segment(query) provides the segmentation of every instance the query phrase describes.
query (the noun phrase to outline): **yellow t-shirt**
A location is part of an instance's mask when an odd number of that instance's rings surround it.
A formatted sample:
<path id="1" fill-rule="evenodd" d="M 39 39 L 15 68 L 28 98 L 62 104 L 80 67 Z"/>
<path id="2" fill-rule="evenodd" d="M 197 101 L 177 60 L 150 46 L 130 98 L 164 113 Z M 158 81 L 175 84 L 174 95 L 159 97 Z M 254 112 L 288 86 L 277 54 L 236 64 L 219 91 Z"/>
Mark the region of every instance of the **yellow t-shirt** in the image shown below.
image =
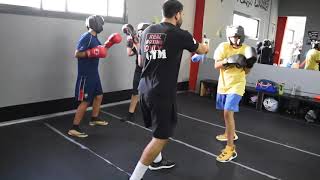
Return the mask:
<path id="1" fill-rule="evenodd" d="M 220 70 L 220 74 L 218 84 L 218 88 L 217 92 L 220 94 L 237 94 L 243 97 L 244 91 L 245 93 L 246 77 L 245 72 L 243 68 L 236 68 L 235 66 L 231 66 L 227 68 L 221 68 Z M 224 59 L 236 54 L 240 54 L 244 55 L 245 51 L 245 49 L 249 46 L 242 44 L 241 48 L 235 49 L 231 46 L 229 42 L 224 42 L 219 45 L 215 51 L 214 56 L 214 58 L 216 62 L 223 61 Z"/>
<path id="2" fill-rule="evenodd" d="M 305 69 L 311 70 L 315 70 L 319 71 L 319 63 L 315 62 L 318 60 L 320 60 L 320 51 L 319 51 L 315 49 L 310 49 L 312 50 L 309 50 L 306 56 L 306 62 L 304 70 Z"/>

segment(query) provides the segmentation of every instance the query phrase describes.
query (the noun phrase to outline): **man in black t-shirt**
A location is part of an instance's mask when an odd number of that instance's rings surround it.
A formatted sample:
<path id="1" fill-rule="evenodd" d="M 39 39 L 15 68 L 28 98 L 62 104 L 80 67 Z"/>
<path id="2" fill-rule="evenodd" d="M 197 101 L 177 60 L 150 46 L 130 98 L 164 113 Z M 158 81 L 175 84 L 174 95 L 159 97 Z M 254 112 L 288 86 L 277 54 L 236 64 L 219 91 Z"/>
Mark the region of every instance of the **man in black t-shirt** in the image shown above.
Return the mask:
<path id="1" fill-rule="evenodd" d="M 273 64 L 272 55 L 271 41 L 267 39 L 266 38 L 263 42 L 263 43 L 258 52 L 258 54 L 260 54 L 258 58 L 258 63 L 271 65 Z"/>
<path id="2" fill-rule="evenodd" d="M 156 170 L 166 168 L 172 168 L 175 163 L 162 158 L 161 151 L 167 143 L 169 138 L 173 135 L 174 130 L 177 123 L 176 98 L 177 82 L 182 54 L 184 49 L 201 54 L 207 53 L 208 49 L 207 45 L 197 43 L 189 32 L 179 29 L 182 23 L 183 9 L 183 5 L 177 0 L 168 0 L 162 5 L 163 15 L 162 23 L 149 26 L 142 34 L 139 52 L 139 63 L 143 68 L 141 78 L 139 85 L 140 104 L 142 111 L 144 121 L 146 127 L 151 127 L 153 121 L 155 124 L 153 131 L 153 137 L 151 141 L 146 147 L 130 179 L 131 180 L 141 180 L 147 169 Z"/>

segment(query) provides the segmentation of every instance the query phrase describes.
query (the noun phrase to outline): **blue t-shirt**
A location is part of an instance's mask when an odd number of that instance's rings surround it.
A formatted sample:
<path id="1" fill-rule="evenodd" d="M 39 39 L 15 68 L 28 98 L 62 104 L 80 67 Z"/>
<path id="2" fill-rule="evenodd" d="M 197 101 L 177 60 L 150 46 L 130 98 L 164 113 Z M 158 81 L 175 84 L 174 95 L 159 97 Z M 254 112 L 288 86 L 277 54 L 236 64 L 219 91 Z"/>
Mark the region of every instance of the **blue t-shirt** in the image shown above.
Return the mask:
<path id="1" fill-rule="evenodd" d="M 78 75 L 85 75 L 87 76 L 92 75 L 96 75 L 98 72 L 99 58 L 78 58 Z M 85 51 L 87 50 L 98 46 L 102 44 L 100 42 L 97 37 L 98 36 L 94 36 L 91 34 L 92 33 L 86 32 L 80 38 L 77 45 L 77 50 L 80 51 Z"/>

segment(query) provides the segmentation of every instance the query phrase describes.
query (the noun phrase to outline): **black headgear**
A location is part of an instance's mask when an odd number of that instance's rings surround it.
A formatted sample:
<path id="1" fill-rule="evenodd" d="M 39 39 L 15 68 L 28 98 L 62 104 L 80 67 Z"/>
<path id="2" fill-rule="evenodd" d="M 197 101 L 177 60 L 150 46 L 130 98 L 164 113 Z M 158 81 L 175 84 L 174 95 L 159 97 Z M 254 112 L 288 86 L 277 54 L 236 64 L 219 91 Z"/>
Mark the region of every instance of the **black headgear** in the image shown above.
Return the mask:
<path id="1" fill-rule="evenodd" d="M 265 39 L 263 42 L 263 46 L 268 47 L 272 46 L 271 45 L 271 41 L 269 39 Z"/>
<path id="2" fill-rule="evenodd" d="M 86 24 L 85 22 L 87 28 L 89 29 L 89 28 L 93 29 L 96 33 L 99 33 L 103 31 L 104 19 L 102 16 L 96 15 L 91 15 L 93 16 L 89 16 L 86 20 Z"/>
<path id="3" fill-rule="evenodd" d="M 145 29 L 151 25 L 150 23 L 139 23 L 137 27 L 138 37 L 140 37 L 142 33 Z"/>

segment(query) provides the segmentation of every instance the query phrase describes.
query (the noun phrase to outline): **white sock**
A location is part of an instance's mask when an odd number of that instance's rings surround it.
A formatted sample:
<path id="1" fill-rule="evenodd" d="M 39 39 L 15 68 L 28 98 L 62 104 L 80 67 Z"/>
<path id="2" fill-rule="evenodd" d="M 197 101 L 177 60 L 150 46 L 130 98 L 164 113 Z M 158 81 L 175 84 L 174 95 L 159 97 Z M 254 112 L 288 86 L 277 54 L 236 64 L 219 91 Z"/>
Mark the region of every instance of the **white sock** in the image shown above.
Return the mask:
<path id="1" fill-rule="evenodd" d="M 153 162 L 156 163 L 160 162 L 162 159 L 162 157 L 161 152 L 160 152 Z"/>
<path id="2" fill-rule="evenodd" d="M 135 169 L 130 178 L 130 180 L 141 180 L 143 177 L 148 168 L 149 167 L 143 164 L 139 161 L 136 166 Z"/>

